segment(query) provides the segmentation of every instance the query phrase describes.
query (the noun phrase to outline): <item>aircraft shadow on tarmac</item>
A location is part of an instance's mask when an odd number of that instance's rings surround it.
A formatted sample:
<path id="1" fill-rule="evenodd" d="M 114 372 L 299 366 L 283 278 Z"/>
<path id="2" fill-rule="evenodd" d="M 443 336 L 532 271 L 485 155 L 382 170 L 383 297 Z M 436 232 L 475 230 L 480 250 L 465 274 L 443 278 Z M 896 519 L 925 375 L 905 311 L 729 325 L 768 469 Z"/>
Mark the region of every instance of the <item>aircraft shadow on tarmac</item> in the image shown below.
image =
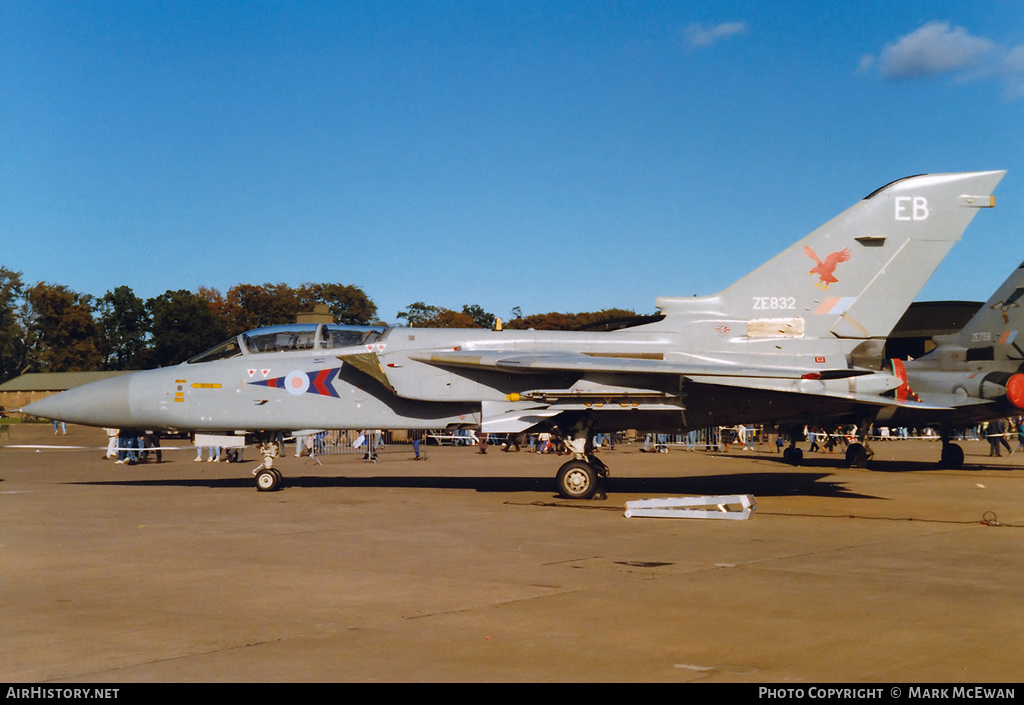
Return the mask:
<path id="1" fill-rule="evenodd" d="M 608 494 L 630 495 L 634 494 L 663 496 L 751 494 L 757 496 L 803 496 L 860 499 L 876 499 L 872 496 L 850 492 L 842 483 L 826 481 L 830 473 L 783 472 L 667 477 L 609 477 L 604 486 Z M 552 494 L 553 482 L 550 478 L 496 477 L 449 477 L 429 476 L 384 476 L 358 477 L 286 476 L 282 482 L 282 490 L 328 488 L 394 488 L 461 489 L 479 492 L 528 492 Z M 239 478 L 179 479 L 147 479 L 69 483 L 79 485 L 142 487 L 187 487 L 217 489 L 243 489 L 253 492 L 253 479 Z"/>
<path id="2" fill-rule="evenodd" d="M 895 473 L 937 471 L 950 470 L 941 466 L 935 461 L 907 460 L 889 460 L 871 459 L 867 468 L 861 468 L 866 472 Z M 847 467 L 841 454 L 817 456 L 810 456 L 805 454 L 798 467 L 807 468 L 833 469 Z M 1018 470 L 1019 466 L 1003 465 L 981 462 L 965 462 L 959 471 L 1013 471 Z M 762 461 L 790 467 L 790 463 L 780 457 L 761 458 Z M 976 461 L 980 459 L 975 456 Z"/>

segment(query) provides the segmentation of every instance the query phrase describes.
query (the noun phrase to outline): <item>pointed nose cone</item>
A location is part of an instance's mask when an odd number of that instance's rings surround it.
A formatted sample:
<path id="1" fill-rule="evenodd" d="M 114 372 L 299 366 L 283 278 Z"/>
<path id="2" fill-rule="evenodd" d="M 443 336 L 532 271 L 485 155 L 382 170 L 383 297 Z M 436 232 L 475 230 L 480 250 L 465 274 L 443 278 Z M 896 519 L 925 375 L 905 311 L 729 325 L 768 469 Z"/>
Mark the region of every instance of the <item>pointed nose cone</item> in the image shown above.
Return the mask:
<path id="1" fill-rule="evenodd" d="M 20 411 L 39 417 L 86 425 L 119 428 L 130 428 L 133 424 L 129 395 L 132 374 L 126 374 L 80 386 L 40 400 L 23 407 Z"/>

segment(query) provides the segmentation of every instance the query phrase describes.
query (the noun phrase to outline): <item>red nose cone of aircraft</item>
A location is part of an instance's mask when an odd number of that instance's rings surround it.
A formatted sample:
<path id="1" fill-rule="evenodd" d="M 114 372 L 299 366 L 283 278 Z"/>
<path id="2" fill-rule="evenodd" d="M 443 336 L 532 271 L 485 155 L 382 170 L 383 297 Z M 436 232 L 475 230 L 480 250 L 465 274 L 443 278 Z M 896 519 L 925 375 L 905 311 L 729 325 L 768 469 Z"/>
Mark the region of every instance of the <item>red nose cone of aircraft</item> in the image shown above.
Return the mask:
<path id="1" fill-rule="evenodd" d="M 1012 404 L 1018 408 L 1024 408 L 1024 374 L 1015 374 L 1006 382 L 1007 393 L 1007 397 Z"/>
<path id="2" fill-rule="evenodd" d="M 22 413 L 44 418 L 86 425 L 119 428 L 131 427 L 132 422 L 129 398 L 130 374 L 126 374 L 77 387 L 37 401 L 21 408 Z"/>

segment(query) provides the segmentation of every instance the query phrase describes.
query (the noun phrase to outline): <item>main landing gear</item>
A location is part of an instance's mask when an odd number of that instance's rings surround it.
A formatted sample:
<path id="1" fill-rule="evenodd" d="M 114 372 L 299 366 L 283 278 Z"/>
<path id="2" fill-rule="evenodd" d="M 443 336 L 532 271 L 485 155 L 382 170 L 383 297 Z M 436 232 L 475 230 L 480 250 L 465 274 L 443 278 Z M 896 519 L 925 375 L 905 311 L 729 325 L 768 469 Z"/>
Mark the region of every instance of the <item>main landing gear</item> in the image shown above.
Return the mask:
<path id="1" fill-rule="evenodd" d="M 870 427 L 870 421 L 861 423 L 857 427 L 857 437 L 848 444 L 845 453 L 845 459 L 848 467 L 857 467 L 866 468 L 874 452 L 867 443 L 867 432 Z M 783 451 L 783 460 L 792 465 L 800 465 L 804 456 L 803 450 L 797 447 L 797 442 L 803 438 L 803 429 L 792 429 L 786 433 L 790 444 Z M 837 428 L 832 432 L 839 432 Z"/>
<path id="2" fill-rule="evenodd" d="M 785 434 L 788 444 L 782 451 L 783 460 L 790 465 L 799 466 L 803 459 L 803 450 L 797 447 L 797 442 L 803 438 L 803 434 L 802 430 L 790 429 L 785 432 Z"/>
<path id="3" fill-rule="evenodd" d="M 845 456 L 848 467 L 863 468 L 867 468 L 869 460 L 874 456 L 874 452 L 868 443 L 868 436 L 873 419 L 871 418 L 864 418 L 855 426 L 856 440 L 852 439 L 847 448 Z"/>
<path id="4" fill-rule="evenodd" d="M 873 451 L 865 444 L 858 442 L 855 442 L 848 445 L 845 456 L 848 467 L 859 467 L 863 468 L 867 467 L 868 461 L 873 455 Z"/>
<path id="5" fill-rule="evenodd" d="M 592 422 L 578 424 L 573 430 L 571 438 L 562 437 L 562 441 L 574 457 L 559 468 L 556 475 L 557 494 L 566 499 L 580 499 L 605 498 L 604 482 L 609 473 L 607 466 L 595 456 L 591 432 Z"/>
<path id="6" fill-rule="evenodd" d="M 606 466 L 596 457 L 590 456 L 583 459 L 573 459 L 563 464 L 559 469 L 556 475 L 557 488 L 560 496 L 567 499 L 588 499 L 604 497 L 603 487 L 608 471 Z"/>
<path id="7" fill-rule="evenodd" d="M 957 444 L 943 440 L 943 444 L 940 459 L 940 467 L 947 469 L 959 469 L 963 468 L 965 457 L 963 449 Z"/>
<path id="8" fill-rule="evenodd" d="M 940 467 L 946 469 L 961 469 L 964 464 L 965 456 L 962 447 L 952 441 L 952 430 L 944 425 L 939 428 L 942 445 L 940 460 Z"/>

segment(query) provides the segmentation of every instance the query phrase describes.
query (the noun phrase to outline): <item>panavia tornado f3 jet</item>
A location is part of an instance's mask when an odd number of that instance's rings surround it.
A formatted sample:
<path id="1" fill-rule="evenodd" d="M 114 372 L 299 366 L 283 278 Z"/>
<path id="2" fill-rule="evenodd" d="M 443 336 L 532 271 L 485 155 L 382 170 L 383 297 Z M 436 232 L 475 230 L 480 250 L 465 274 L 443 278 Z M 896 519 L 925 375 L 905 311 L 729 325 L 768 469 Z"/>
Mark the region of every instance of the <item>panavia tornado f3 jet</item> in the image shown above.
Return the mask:
<path id="1" fill-rule="evenodd" d="M 887 368 L 906 382 L 895 391 L 898 398 L 922 402 L 925 408 L 912 404 L 888 407 L 879 412 L 875 420 L 878 424 L 896 426 L 936 426 L 942 439 L 941 466 L 959 469 L 964 463 L 964 450 L 952 441 L 955 430 L 984 421 L 1024 415 L 1024 341 L 1019 334 L 1024 328 L 1024 263 L 1021 263 L 958 333 L 933 337 L 935 348 L 917 359 L 888 361 Z"/>
<path id="2" fill-rule="evenodd" d="M 883 368 L 883 341 L 980 208 L 994 206 L 992 192 L 1005 171 L 911 176 L 882 187 L 723 291 L 707 297 L 657 299 L 661 320 L 625 329 L 602 332 L 406 328 L 317 325 L 278 326 L 246 332 L 178 366 L 133 373 L 79 387 L 28 405 L 23 411 L 38 416 L 89 425 L 159 431 L 174 430 L 224 435 L 222 446 L 242 431 L 261 444 L 264 462 L 254 470 L 259 490 L 277 489 L 282 478 L 273 465 L 279 433 L 320 429 L 411 429 L 476 428 L 485 433 L 555 432 L 575 456 L 557 470 L 557 489 L 563 497 L 585 499 L 601 493 L 608 468 L 593 454 L 593 434 L 626 429 L 675 431 L 706 426 L 757 423 L 786 428 L 847 418 L 863 421 L 891 407 L 928 409 L 928 403 L 895 393 L 906 381 Z"/>

